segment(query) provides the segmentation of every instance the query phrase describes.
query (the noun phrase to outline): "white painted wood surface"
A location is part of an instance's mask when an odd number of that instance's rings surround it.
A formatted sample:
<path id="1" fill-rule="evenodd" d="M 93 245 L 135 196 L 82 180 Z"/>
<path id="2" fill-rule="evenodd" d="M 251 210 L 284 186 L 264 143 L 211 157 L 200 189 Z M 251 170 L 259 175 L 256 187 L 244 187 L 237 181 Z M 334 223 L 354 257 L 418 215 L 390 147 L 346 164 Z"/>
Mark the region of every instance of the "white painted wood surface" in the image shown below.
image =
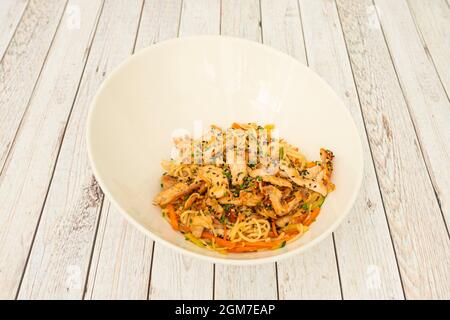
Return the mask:
<path id="1" fill-rule="evenodd" d="M 93 1 L 73 0 L 70 5 L 78 4 L 85 17 L 79 29 L 71 29 L 67 24 L 70 18 L 66 13 L 64 15 L 48 57 L 41 74 L 41 79 L 46 79 L 37 83 L 34 93 L 10 151 L 0 181 L 0 224 L 2 239 L 0 246 L 1 255 L 9 258 L 0 260 L 0 285 L 3 289 L 0 293 L 6 297 L 14 297 L 20 284 L 20 276 L 23 272 L 40 216 L 54 168 L 66 123 L 69 116 L 76 93 L 86 58 L 86 50 L 90 43 L 91 31 L 95 25 L 101 1 Z M 21 241 L 17 241 L 17 234 L 21 234 Z"/>
<path id="2" fill-rule="evenodd" d="M 408 0 L 411 12 L 423 40 L 424 47 L 429 57 L 433 62 L 447 93 L 447 96 L 450 97 L 450 66 L 449 62 L 450 50 L 450 5 L 449 1 L 441 0 Z"/>
<path id="3" fill-rule="evenodd" d="M 0 3 L 0 59 L 2 58 L 9 44 L 18 25 L 22 18 L 23 14 L 29 0 L 2 0 Z"/>
<path id="4" fill-rule="evenodd" d="M 131 54 L 134 45 L 142 4 L 141 0 L 107 0 L 104 5 L 95 37 L 91 47 L 86 67 L 67 127 L 46 201 L 19 295 L 20 299 L 35 298 L 53 298 L 78 299 L 82 298 L 91 258 L 103 196 L 93 176 L 88 162 L 85 141 L 85 125 L 89 103 L 106 74 Z"/>
<path id="5" fill-rule="evenodd" d="M 449 182 L 449 138 L 450 38 L 450 7 L 446 0 L 363 0 L 209 0 L 104 0 L 85 1 L 81 0 L 3 0 L 0 4 L 0 259 L 0 298 L 139 299 L 298 299 L 307 298 L 330 299 L 446 299 L 450 298 Z M 216 266 L 177 253 L 152 241 L 128 223 L 103 195 L 93 177 L 87 161 L 84 136 L 87 108 L 98 87 L 110 71 L 134 51 L 172 37 L 219 33 L 264 43 L 289 54 L 312 68 L 332 86 L 352 113 L 362 138 L 366 164 L 363 187 L 352 212 L 333 236 L 306 253 L 278 263 L 252 267 Z"/>
<path id="6" fill-rule="evenodd" d="M 310 67 L 318 73 L 338 94 L 350 110 L 362 138 L 365 168 L 363 182 L 359 196 L 349 217 L 335 233 L 335 241 L 343 298 L 348 299 L 403 299 L 403 294 L 394 252 L 383 206 L 378 187 L 369 146 L 350 64 L 346 49 L 335 1 L 325 0 L 302 0 L 299 2 L 303 21 L 306 49 Z"/>
<path id="7" fill-rule="evenodd" d="M 367 130 L 375 166 L 395 248 L 406 298 L 448 298 L 450 294 L 450 282 L 446 278 L 450 272 L 450 241 L 425 163 L 408 109 L 389 54 L 377 16 L 376 10 L 371 1 L 337 1 L 341 20 Z"/>
<path id="8" fill-rule="evenodd" d="M 413 19 L 409 13 L 406 1 L 390 1 L 382 0 L 375 2 L 384 32 L 402 89 L 412 117 L 423 154 L 443 213 L 447 222 L 447 227 L 450 223 L 450 171 L 439 163 L 445 163 L 450 164 L 450 148 L 443 148 L 450 140 L 450 101 L 447 96 L 432 61 L 426 53 L 416 29 Z M 450 46 L 446 65 L 450 67 Z M 450 22 L 447 41 L 450 45 Z"/>
<path id="9" fill-rule="evenodd" d="M 1 129 L 0 142 L 0 172 L 1 172 L 9 150 L 12 144 L 21 120 L 33 91 L 35 85 L 41 71 L 61 17 L 65 6 L 65 1 L 57 0 L 43 1 L 35 0 L 30 3 L 25 11 L 21 20 L 0 63 L 0 125 Z"/>

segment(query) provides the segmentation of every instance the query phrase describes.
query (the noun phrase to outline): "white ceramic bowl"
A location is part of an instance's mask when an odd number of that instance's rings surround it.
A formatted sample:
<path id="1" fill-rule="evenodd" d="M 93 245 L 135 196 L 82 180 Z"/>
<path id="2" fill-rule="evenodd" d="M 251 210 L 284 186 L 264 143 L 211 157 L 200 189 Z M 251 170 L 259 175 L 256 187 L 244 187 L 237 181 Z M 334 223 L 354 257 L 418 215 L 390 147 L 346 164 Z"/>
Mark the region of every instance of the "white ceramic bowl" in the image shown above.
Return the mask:
<path id="1" fill-rule="evenodd" d="M 302 252 L 323 240 L 334 230 L 349 212 L 355 200 L 361 183 L 363 171 L 362 150 L 358 133 L 350 114 L 342 102 L 329 86 L 311 70 L 287 55 L 257 43 L 235 38 L 210 36 L 202 36 L 170 40 L 159 43 L 143 50 L 126 60 L 105 80 L 92 103 L 88 119 L 87 132 L 87 143 L 89 156 L 94 173 L 104 193 L 134 225 L 157 241 L 184 253 L 214 262 L 237 264 L 251 264 L 273 261 Z M 152 205 L 152 199 L 160 190 L 161 160 L 169 158 L 172 145 L 171 136 L 175 129 L 185 129 L 192 132 L 195 121 L 200 121 L 206 126 L 213 124 L 228 126 L 233 122 L 256 122 L 262 124 L 273 123 L 280 129 L 280 135 L 299 148 L 309 159 L 319 159 L 319 147 L 330 148 L 335 154 L 335 170 L 332 178 L 337 189 L 327 197 L 319 217 L 304 236 L 281 249 L 262 252 L 224 255 L 198 247 L 184 239 L 183 235 L 172 230 L 168 222 L 163 219 L 159 208 Z"/>

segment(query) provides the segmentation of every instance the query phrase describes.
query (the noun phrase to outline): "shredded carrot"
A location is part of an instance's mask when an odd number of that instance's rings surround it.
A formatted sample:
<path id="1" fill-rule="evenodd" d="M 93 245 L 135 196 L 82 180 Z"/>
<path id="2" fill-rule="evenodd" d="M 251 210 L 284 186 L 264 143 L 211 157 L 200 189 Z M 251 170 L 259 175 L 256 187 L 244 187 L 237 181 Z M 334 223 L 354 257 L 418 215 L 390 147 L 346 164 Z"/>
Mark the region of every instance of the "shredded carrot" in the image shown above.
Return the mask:
<path id="1" fill-rule="evenodd" d="M 316 166 L 316 163 L 314 162 L 309 162 L 306 164 L 306 168 L 310 168 Z"/>
<path id="2" fill-rule="evenodd" d="M 223 238 L 226 239 L 227 234 L 227 230 L 225 222 L 223 225 Z"/>
<path id="3" fill-rule="evenodd" d="M 231 248 L 235 247 L 236 244 L 233 242 L 228 241 L 219 237 L 215 237 L 214 235 L 209 232 L 206 232 L 204 231 L 201 236 L 201 238 L 212 240 L 214 240 L 217 245 L 224 247 Z"/>
<path id="4" fill-rule="evenodd" d="M 308 226 L 316 219 L 320 212 L 320 208 L 316 208 L 312 210 L 309 215 L 305 220 L 303 223 L 303 225 Z"/>
<path id="5" fill-rule="evenodd" d="M 241 126 L 237 123 L 233 123 L 231 127 L 234 129 L 241 129 Z"/>
<path id="6" fill-rule="evenodd" d="M 249 252 L 256 251 L 261 248 L 258 247 L 242 246 L 239 247 L 236 247 L 228 249 L 228 252 L 232 253 Z"/>
<path id="7" fill-rule="evenodd" d="M 272 230 L 275 236 L 277 237 L 278 235 L 276 228 L 275 222 L 273 219 L 271 225 L 272 226 Z"/>
<path id="8" fill-rule="evenodd" d="M 170 219 L 170 222 L 174 230 L 179 230 L 179 228 L 178 219 L 173 206 L 172 204 L 169 204 L 167 207 L 169 219 Z"/>

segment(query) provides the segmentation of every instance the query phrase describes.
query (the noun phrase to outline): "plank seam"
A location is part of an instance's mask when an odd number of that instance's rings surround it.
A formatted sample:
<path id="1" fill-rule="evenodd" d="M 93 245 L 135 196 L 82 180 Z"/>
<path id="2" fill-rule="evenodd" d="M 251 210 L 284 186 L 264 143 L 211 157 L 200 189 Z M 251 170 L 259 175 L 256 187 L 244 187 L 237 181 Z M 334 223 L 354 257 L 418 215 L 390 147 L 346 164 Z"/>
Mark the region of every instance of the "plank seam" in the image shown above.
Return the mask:
<path id="1" fill-rule="evenodd" d="M 89 299 L 92 299 L 93 291 L 95 286 L 98 268 L 98 266 L 100 259 L 101 249 L 103 245 L 105 235 L 106 231 L 105 232 L 104 230 L 102 237 L 100 246 L 99 259 L 98 259 L 95 271 L 92 282 L 92 288 Z M 87 287 L 87 281 L 86 283 L 86 287 L 83 295 L 82 300 L 85 300 L 86 292 L 88 288 Z M 108 211 L 106 213 L 106 219 L 108 219 L 109 215 L 110 207 L 109 205 Z M 107 220 L 105 223 L 105 230 L 106 230 Z M 88 277 L 86 278 L 89 278 L 89 274 L 91 274 L 89 272 L 87 273 Z M 90 265 L 92 264 L 92 260 L 91 259 Z M 102 210 L 103 208 L 103 203 L 101 208 Z"/>
<path id="2" fill-rule="evenodd" d="M 339 265 L 339 261 L 337 251 L 335 237 L 334 231 L 332 234 L 333 244 L 335 256 L 337 273 L 338 274 L 339 284 L 340 290 L 341 300 L 344 300 L 343 289 L 342 282 Z"/>
<path id="3" fill-rule="evenodd" d="M 309 62 L 307 53 L 305 36 L 304 32 L 303 21 L 302 17 L 301 10 L 300 0 L 297 0 L 297 5 L 299 16 L 301 28 L 303 42 L 304 52 L 305 57 L 307 65 L 309 66 Z"/>
<path id="4" fill-rule="evenodd" d="M 10 38 L 3 54 L 1 58 L 0 59 L 0 64 L 3 63 L 3 60 L 16 34 L 20 24 L 22 22 L 24 15 L 28 8 L 30 3 L 30 0 L 28 0 L 26 5 L 23 10 L 16 26 L 13 33 L 12 32 L 11 38 Z"/>
<path id="5" fill-rule="evenodd" d="M 432 64 L 436 74 L 443 89 L 446 95 L 448 100 L 450 101 L 450 99 L 449 92 L 447 92 L 442 80 L 442 79 L 431 53 L 428 49 L 428 46 L 424 36 L 421 30 L 418 22 L 415 16 L 414 11 L 411 7 L 409 1 L 410 0 L 405 0 L 406 6 L 407 6 L 415 26 L 417 32 L 419 36 L 419 38 L 427 56 Z M 449 7 L 450 10 L 450 5 L 446 2 Z"/>
<path id="6" fill-rule="evenodd" d="M 179 1 L 181 2 L 180 7 L 181 5 L 180 12 L 178 21 L 177 38 L 180 36 L 181 21 L 183 9 L 184 4 L 184 0 Z"/>
<path id="7" fill-rule="evenodd" d="M 147 300 L 151 299 L 150 298 L 151 283 L 152 277 L 153 262 L 154 258 L 155 245 L 155 241 L 153 241 L 152 244 L 152 249 L 151 260 L 149 274 L 148 286 L 147 295 Z"/>
<path id="8" fill-rule="evenodd" d="M 375 173 L 378 189 L 383 207 L 384 216 L 388 229 L 395 258 L 398 272 L 400 280 L 404 299 L 406 298 L 405 291 L 403 281 L 401 273 L 396 250 L 393 239 L 392 234 L 387 216 L 384 198 L 383 194 L 381 191 L 379 180 L 378 172 L 375 164 L 374 164 L 372 147 L 370 142 L 368 142 L 369 149 L 372 160 L 372 165 Z M 357 87 L 353 69 L 353 65 L 352 65 L 347 43 L 345 40 L 346 36 L 343 30 L 342 21 L 339 9 L 336 2 L 334 2 L 336 7 L 337 12 L 339 17 L 340 26 L 343 37 L 349 63 L 352 74 L 353 81 L 359 105 L 361 112 L 361 116 L 363 121 L 363 125 L 365 130 L 367 141 L 370 141 L 368 138 L 368 134 L 365 119 L 364 112 L 362 111 L 361 102 L 358 86 Z"/>

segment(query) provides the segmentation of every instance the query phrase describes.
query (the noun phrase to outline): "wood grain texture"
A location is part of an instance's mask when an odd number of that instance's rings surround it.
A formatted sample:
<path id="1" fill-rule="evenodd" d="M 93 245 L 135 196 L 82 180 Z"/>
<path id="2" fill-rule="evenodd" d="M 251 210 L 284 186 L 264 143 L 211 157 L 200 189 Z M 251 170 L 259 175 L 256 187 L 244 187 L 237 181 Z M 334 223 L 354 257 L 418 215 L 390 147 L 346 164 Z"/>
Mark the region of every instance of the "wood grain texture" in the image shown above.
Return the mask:
<path id="1" fill-rule="evenodd" d="M 86 59 L 86 51 L 92 39 L 91 32 L 95 27 L 101 0 L 84 3 L 76 0 L 70 4 L 78 4 L 83 16 L 83 22 L 78 29 L 71 29 L 66 27 L 66 23 L 70 17 L 65 14 L 44 68 L 41 77 L 46 81 L 40 81 L 37 85 L 6 163 L 0 181 L 0 234 L 2 240 L 0 246 L 0 285 L 3 289 L 0 294 L 10 298 L 15 296 L 17 291 L 41 212 L 53 171 L 67 120 L 73 103 Z"/>
<path id="2" fill-rule="evenodd" d="M 300 255 L 281 261 L 277 264 L 278 268 L 279 299 L 341 299 L 340 285 L 337 264 L 332 236 L 330 236 L 312 250 Z M 291 55 L 302 63 L 307 64 L 300 14 L 297 1 L 288 0 L 278 1 L 272 1 L 262 0 L 261 6 L 263 39 L 264 43 L 274 47 L 281 51 Z"/>
<path id="3" fill-rule="evenodd" d="M 216 264 L 215 269 L 215 299 L 238 299 L 242 300 L 261 299 L 277 299 L 277 288 L 276 267 L 274 263 L 270 263 L 256 266 L 228 266 Z M 247 0 L 246 1 L 222 0 L 221 21 L 221 35 L 240 37 L 250 40 L 261 42 L 260 11 L 259 1 Z"/>
<path id="4" fill-rule="evenodd" d="M 46 1 L 32 0 L 24 12 L 23 17 L 0 63 L 0 125 L 1 129 L 0 140 L 0 173 L 3 166 L 9 150 L 12 144 L 21 120 L 33 91 L 35 85 L 40 73 L 48 52 L 64 9 L 66 2 L 65 0 L 52 0 Z"/>
<path id="5" fill-rule="evenodd" d="M 218 35 L 220 32 L 220 12 L 221 0 L 215 0 L 202 1 L 194 0 L 183 0 L 182 13 L 180 24 L 179 36 L 206 35 Z"/>
<path id="6" fill-rule="evenodd" d="M 261 36 L 260 4 L 258 0 L 247 0 L 243 1 L 237 0 L 222 0 L 221 9 L 221 34 L 227 36 L 240 37 L 249 40 L 260 42 L 262 41 Z"/>
<path id="7" fill-rule="evenodd" d="M 147 299 L 152 255 L 153 241 L 128 222 L 118 210 L 109 201 L 105 200 L 102 209 L 100 224 L 96 240 L 95 249 L 91 265 L 89 279 L 85 299 Z"/>
<path id="8" fill-rule="evenodd" d="M 19 23 L 22 18 L 23 14 L 29 0 L 2 0 L 0 3 L 0 61 L 3 56 L 10 42 Z"/>
<path id="9" fill-rule="evenodd" d="M 450 137 L 450 101 L 447 97 L 431 60 L 427 55 L 405 1 L 375 1 L 382 27 L 387 41 L 400 83 L 404 92 L 426 162 L 440 205 L 449 227 L 450 223 L 450 171 L 442 163 L 450 164 L 450 149 L 449 145 Z M 450 65 L 450 52 L 446 63 Z M 450 44 L 450 31 L 448 39 Z"/>
<path id="10" fill-rule="evenodd" d="M 102 211 L 99 231 L 96 240 L 95 249 L 91 266 L 88 284 L 88 293 L 85 298 L 96 299 L 104 299 L 108 298 L 119 299 L 147 299 L 148 295 L 152 256 L 153 241 L 135 227 L 129 224 L 119 211 L 106 199 Z M 181 6 L 181 1 L 145 1 L 141 16 L 139 30 L 137 35 L 135 52 L 148 45 L 177 35 Z"/>
<path id="11" fill-rule="evenodd" d="M 136 51 L 155 43 L 176 37 L 178 33 L 180 16 L 181 12 L 182 0 L 173 0 L 169 1 L 161 0 L 146 0 L 144 4 L 136 45 Z"/>
<path id="12" fill-rule="evenodd" d="M 408 0 L 408 3 L 419 31 L 422 37 L 425 50 L 432 60 L 439 75 L 448 97 L 450 97 L 450 65 L 449 61 L 450 53 L 450 6 L 449 1 L 441 0 Z"/>
<path id="13" fill-rule="evenodd" d="M 213 264 L 178 253 L 171 249 L 156 243 L 154 249 L 154 254 L 149 295 L 150 299 L 203 300 L 211 300 L 213 297 Z"/>
<path id="14" fill-rule="evenodd" d="M 394 251 L 379 190 L 369 146 L 348 56 L 335 3 L 333 0 L 299 0 L 309 65 L 315 71 L 336 91 L 352 114 L 362 140 L 365 168 L 362 185 L 359 196 L 352 211 L 342 225 L 335 233 L 335 238 L 343 295 L 343 299 L 403 299 L 403 293 Z"/>
<path id="15" fill-rule="evenodd" d="M 117 0 L 107 0 L 104 5 L 86 67 L 67 127 L 52 181 L 35 239 L 19 295 L 21 299 L 51 298 L 68 299 L 80 299 L 83 295 L 102 201 L 103 195 L 93 176 L 88 162 L 85 138 L 86 120 L 89 104 L 106 74 L 132 53 L 143 1 Z"/>
<path id="16" fill-rule="evenodd" d="M 270 263 L 266 264 L 251 266 L 227 266 L 216 264 L 216 274 L 215 291 L 215 299 L 234 300 L 255 300 L 278 299 L 277 287 L 276 268 L 275 263 Z"/>
<path id="17" fill-rule="evenodd" d="M 149 295 L 149 299 L 213 299 L 213 283 L 214 265 L 198 259 L 192 258 L 176 252 L 169 248 L 155 242 Z M 179 35 L 188 36 L 200 34 L 219 34 L 220 26 L 220 1 L 216 0 L 206 1 L 184 0 L 182 8 L 179 32 Z"/>
<path id="18" fill-rule="evenodd" d="M 373 4 L 369 1 L 344 1 L 338 0 L 338 7 L 347 46 L 373 155 L 376 170 L 401 273 L 405 294 L 407 299 L 448 298 L 450 294 L 450 284 L 447 279 L 450 269 L 450 242 L 425 164 L 414 129 L 382 32 Z"/>
<path id="19" fill-rule="evenodd" d="M 261 0 L 261 6 L 263 39 L 263 43 L 288 54 L 292 56 L 304 64 L 307 64 L 306 54 L 302 32 L 301 20 L 297 0 L 282 0 L 278 1 L 268 0 Z"/>

